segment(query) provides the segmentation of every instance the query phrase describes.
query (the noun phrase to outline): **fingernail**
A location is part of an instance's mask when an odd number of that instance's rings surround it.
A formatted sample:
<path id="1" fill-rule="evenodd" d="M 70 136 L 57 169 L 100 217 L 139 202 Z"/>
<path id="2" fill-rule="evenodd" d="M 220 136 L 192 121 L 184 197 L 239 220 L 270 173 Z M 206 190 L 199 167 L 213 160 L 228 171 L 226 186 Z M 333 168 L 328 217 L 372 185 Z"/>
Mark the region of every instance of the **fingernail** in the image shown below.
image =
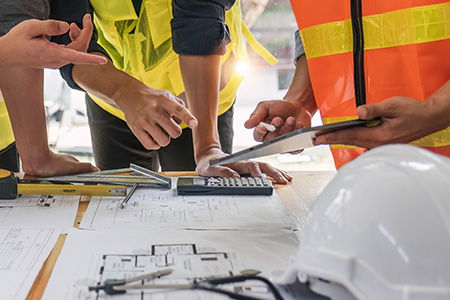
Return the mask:
<path id="1" fill-rule="evenodd" d="M 188 122 L 188 126 L 191 128 L 195 128 L 196 127 L 198 123 L 197 121 L 198 120 L 192 119 Z"/>

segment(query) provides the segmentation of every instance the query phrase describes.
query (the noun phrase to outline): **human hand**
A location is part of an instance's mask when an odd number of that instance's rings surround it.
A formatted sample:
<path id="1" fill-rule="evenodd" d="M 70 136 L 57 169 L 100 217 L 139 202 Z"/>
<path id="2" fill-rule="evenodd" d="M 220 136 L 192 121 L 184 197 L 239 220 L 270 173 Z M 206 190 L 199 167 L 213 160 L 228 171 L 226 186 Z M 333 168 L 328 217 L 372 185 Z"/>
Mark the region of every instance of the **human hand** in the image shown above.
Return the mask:
<path id="1" fill-rule="evenodd" d="M 269 164 L 263 162 L 249 161 L 243 161 L 221 166 L 210 166 L 210 161 L 226 156 L 227 155 L 217 148 L 211 148 L 198 156 L 197 157 L 197 166 L 196 171 L 200 176 L 217 177 L 223 177 L 240 178 L 241 175 L 248 174 L 252 177 L 263 177 L 265 174 L 273 178 L 277 183 L 286 184 L 294 179 L 290 174 L 285 171 L 277 169 Z"/>
<path id="2" fill-rule="evenodd" d="M 138 89 L 134 88 L 128 92 L 122 91 L 126 99 L 123 101 L 116 101 L 120 108 L 124 113 L 128 125 L 134 134 L 145 148 L 149 150 L 156 150 L 169 144 L 171 138 L 177 138 L 183 133 L 179 123 L 184 122 L 191 128 L 197 127 L 198 121 L 186 108 L 183 101 L 168 91 L 153 89 L 142 84 Z"/>
<path id="3" fill-rule="evenodd" d="M 23 160 L 22 165 L 23 170 L 26 174 L 39 177 L 47 177 L 92 172 L 99 171 L 99 169 L 91 164 L 86 162 L 79 162 L 75 157 L 65 154 L 56 154 L 49 150 L 45 156 L 46 157 L 40 157 L 34 156 L 33 161 L 29 161 Z"/>
<path id="4" fill-rule="evenodd" d="M 50 42 L 46 37 L 60 35 L 66 33 L 69 29 L 69 23 L 53 20 L 40 21 L 32 19 L 24 21 L 14 27 L 4 36 L 0 38 L 0 66 L 23 66 L 41 68 L 58 68 L 69 63 L 80 64 L 104 64 L 107 62 L 105 58 L 100 56 L 85 53 L 93 30 L 93 26 L 90 15 L 86 15 L 83 20 L 83 30 L 81 30 L 74 24 L 70 25 L 71 33 L 71 37 L 74 39 L 72 43 L 66 46 Z"/>
<path id="5" fill-rule="evenodd" d="M 366 120 L 380 117 L 381 121 L 380 125 L 372 127 L 357 127 L 338 131 L 322 135 L 315 138 L 314 145 L 325 144 L 340 144 L 356 146 L 370 149 L 382 145 L 394 143 L 409 143 L 441 129 L 436 128 L 437 123 L 434 119 L 434 111 L 437 109 L 432 105 L 431 101 L 420 101 L 412 98 L 404 97 L 392 97 L 378 103 L 364 105 L 357 108 L 357 114 L 360 119 Z"/>
<path id="6" fill-rule="evenodd" d="M 263 101 L 259 103 L 250 117 L 244 124 L 247 129 L 255 128 L 253 133 L 255 141 L 267 141 L 291 131 L 301 128 L 310 127 L 311 123 L 311 114 L 303 107 L 299 103 L 282 100 L 272 100 L 268 101 Z M 275 131 L 269 132 L 266 127 L 258 125 L 261 121 L 275 126 Z"/>

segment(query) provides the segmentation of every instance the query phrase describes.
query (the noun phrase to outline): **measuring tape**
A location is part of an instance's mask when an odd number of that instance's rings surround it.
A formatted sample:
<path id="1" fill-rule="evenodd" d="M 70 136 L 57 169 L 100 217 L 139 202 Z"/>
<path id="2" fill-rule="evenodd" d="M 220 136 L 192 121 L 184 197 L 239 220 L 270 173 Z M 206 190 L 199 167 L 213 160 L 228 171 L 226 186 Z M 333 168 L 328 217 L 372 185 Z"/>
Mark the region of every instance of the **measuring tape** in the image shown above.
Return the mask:
<path id="1" fill-rule="evenodd" d="M 20 179 L 13 173 L 6 170 L 0 169 L 0 199 L 16 199 L 18 195 L 22 194 L 33 195 L 76 195 L 99 196 L 126 196 L 126 187 L 122 185 L 92 185 L 72 184 L 46 183 L 42 183 L 38 180 L 34 181 L 28 181 L 26 180 L 22 183 Z"/>

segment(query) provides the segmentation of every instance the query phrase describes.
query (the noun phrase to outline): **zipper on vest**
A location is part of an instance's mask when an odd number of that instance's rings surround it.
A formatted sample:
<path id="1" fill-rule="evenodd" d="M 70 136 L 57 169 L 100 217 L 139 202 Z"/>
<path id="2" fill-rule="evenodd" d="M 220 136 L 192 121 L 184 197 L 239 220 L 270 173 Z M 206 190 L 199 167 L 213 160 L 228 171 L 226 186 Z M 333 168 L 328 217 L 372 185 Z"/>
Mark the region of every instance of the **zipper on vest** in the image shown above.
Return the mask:
<path id="1" fill-rule="evenodd" d="M 365 78 L 364 69 L 364 42 L 362 20 L 362 15 L 361 0 L 351 0 L 351 16 L 353 36 L 353 50 L 354 72 L 354 85 L 356 104 L 357 107 L 366 104 Z"/>

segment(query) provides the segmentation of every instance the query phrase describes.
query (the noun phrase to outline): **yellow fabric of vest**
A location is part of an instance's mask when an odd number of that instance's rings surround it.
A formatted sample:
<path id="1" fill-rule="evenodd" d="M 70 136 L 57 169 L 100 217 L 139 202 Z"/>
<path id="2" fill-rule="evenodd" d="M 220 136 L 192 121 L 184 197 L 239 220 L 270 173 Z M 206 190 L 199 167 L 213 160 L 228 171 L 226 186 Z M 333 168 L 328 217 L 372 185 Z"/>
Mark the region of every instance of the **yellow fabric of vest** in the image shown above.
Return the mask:
<path id="1" fill-rule="evenodd" d="M 416 7 L 374 15 L 365 16 L 362 18 L 364 34 L 364 50 L 369 50 L 432 42 L 450 38 L 450 2 Z M 325 56 L 349 52 L 353 51 L 353 39 L 351 19 L 336 21 L 305 28 L 301 30 L 302 39 L 308 59 Z"/>
<path id="2" fill-rule="evenodd" d="M 143 0 L 139 17 L 137 16 L 131 0 L 110 1 L 90 0 L 94 10 L 94 22 L 98 32 L 98 43 L 107 51 L 116 67 L 151 87 L 157 89 L 165 89 L 178 96 L 184 92 L 184 88 L 180 71 L 178 56 L 172 49 L 172 44 L 170 20 L 172 19 L 172 0 Z M 247 62 L 246 48 L 242 36 L 243 34 L 252 48 L 267 61 L 273 65 L 278 61 L 254 39 L 247 27 L 243 23 L 239 0 L 235 4 L 226 14 L 226 23 L 229 28 L 232 42 L 227 45 L 227 52 L 222 58 L 222 64 L 226 61 L 230 53 L 234 53 L 238 62 Z M 243 75 L 235 71 L 224 88 L 220 91 L 218 112 L 219 116 L 224 113 L 233 105 L 237 89 L 243 79 Z M 89 95 L 98 105 L 111 114 L 124 120 L 124 114 L 116 107 L 94 96 Z M 183 123 L 181 127 L 187 127 Z"/>
<path id="3" fill-rule="evenodd" d="M 8 146 L 15 141 L 7 109 L 1 91 L 0 92 L 0 151 L 4 149 Z"/>

